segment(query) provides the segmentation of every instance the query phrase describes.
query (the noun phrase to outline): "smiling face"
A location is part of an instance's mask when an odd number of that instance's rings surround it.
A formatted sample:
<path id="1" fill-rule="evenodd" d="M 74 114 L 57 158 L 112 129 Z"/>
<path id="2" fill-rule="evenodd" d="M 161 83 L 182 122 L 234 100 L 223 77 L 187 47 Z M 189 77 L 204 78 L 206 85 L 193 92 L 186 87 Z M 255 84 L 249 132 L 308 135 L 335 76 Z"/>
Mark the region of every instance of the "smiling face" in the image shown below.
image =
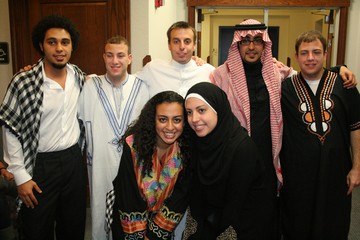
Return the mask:
<path id="1" fill-rule="evenodd" d="M 241 44 L 241 40 L 238 44 L 239 44 L 239 49 L 242 60 L 249 63 L 253 63 L 257 62 L 260 58 L 264 49 L 264 43 L 258 44 L 257 43 L 261 41 L 254 41 L 255 38 L 257 40 L 262 39 L 262 35 L 260 34 L 255 35 L 257 36 L 247 35 L 246 37 L 242 38 L 242 40 L 246 39 L 251 41 L 249 45 Z"/>
<path id="2" fill-rule="evenodd" d="M 40 48 L 44 54 L 44 60 L 46 67 L 52 67 L 56 69 L 63 69 L 66 65 L 71 57 L 72 49 L 72 43 L 70 34 L 65 29 L 59 28 L 51 28 L 47 30 L 45 35 L 44 40 L 42 44 L 40 44 Z"/>
<path id="3" fill-rule="evenodd" d="M 324 72 L 323 65 L 326 58 L 326 54 L 323 49 L 323 45 L 319 39 L 315 40 L 310 42 L 302 42 L 299 46 L 297 54 L 295 56 L 299 66 L 301 73 L 305 79 L 310 80 L 319 80 Z"/>
<path id="4" fill-rule="evenodd" d="M 187 119 L 190 126 L 195 132 L 197 136 L 202 137 L 204 137 L 211 133 L 215 128 L 217 124 L 218 118 L 216 113 L 210 108 L 208 104 L 201 100 L 197 98 L 193 97 L 189 97 L 186 101 L 186 105 Z"/>
<path id="5" fill-rule="evenodd" d="M 156 106 L 155 125 L 157 136 L 156 135 L 157 141 L 156 145 L 161 148 L 166 148 L 173 143 L 179 138 L 183 131 L 184 125 L 184 121 L 183 108 L 181 104 L 177 102 L 168 103 L 167 101 Z"/>
<path id="6" fill-rule="evenodd" d="M 132 56 L 129 52 L 128 46 L 124 43 L 116 44 L 107 43 L 105 46 L 105 51 L 103 55 L 103 57 L 105 64 L 107 72 L 107 75 L 113 83 L 114 84 L 116 85 L 124 80 L 125 80 L 126 75 L 128 66 L 131 62 L 132 60 Z"/>
<path id="7" fill-rule="evenodd" d="M 186 28 L 176 28 L 171 31 L 170 35 L 170 39 L 168 45 L 168 47 L 171 53 L 173 59 L 177 62 L 181 64 L 185 64 L 189 62 L 191 59 L 196 47 L 196 43 L 194 41 L 194 35 L 193 31 L 189 28 L 185 29 Z"/>

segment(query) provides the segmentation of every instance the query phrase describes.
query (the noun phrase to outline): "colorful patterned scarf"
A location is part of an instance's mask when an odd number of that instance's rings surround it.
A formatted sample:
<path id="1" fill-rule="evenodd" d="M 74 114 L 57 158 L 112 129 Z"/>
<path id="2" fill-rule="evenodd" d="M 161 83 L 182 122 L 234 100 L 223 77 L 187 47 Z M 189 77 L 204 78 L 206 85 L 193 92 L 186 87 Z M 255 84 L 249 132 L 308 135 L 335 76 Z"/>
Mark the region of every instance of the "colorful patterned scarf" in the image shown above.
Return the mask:
<path id="1" fill-rule="evenodd" d="M 157 212 L 162 206 L 164 202 L 171 194 L 173 190 L 179 174 L 183 167 L 180 152 L 180 148 L 177 142 L 176 142 L 170 146 L 166 154 L 159 160 L 158 158 L 156 148 L 154 151 L 153 157 L 152 159 L 153 163 L 151 172 L 143 177 L 142 175 L 143 163 L 138 162 L 138 157 L 133 145 L 134 140 L 132 135 L 126 138 L 127 145 L 128 144 L 131 150 L 135 173 L 137 181 L 141 194 L 147 202 L 149 212 Z"/>

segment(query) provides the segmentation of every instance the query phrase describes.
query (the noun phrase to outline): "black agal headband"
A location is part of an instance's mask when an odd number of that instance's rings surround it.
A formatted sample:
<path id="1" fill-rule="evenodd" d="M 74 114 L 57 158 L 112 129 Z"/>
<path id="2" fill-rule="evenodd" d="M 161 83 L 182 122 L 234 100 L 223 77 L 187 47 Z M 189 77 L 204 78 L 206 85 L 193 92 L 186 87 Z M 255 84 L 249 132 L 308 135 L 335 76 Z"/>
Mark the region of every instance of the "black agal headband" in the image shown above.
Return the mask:
<path id="1" fill-rule="evenodd" d="M 267 25 L 266 27 L 265 24 L 239 24 L 235 25 L 235 30 L 263 30 L 267 29 Z"/>

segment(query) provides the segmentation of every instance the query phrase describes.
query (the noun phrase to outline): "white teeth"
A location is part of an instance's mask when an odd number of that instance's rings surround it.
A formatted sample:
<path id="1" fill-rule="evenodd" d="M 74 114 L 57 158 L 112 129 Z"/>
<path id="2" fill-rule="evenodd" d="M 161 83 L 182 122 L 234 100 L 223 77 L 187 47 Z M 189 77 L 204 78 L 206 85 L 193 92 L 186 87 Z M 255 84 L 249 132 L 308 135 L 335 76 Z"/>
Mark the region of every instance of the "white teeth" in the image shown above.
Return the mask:
<path id="1" fill-rule="evenodd" d="M 195 129 L 197 130 L 201 130 L 202 128 L 202 126 L 200 125 L 194 125 Z"/>

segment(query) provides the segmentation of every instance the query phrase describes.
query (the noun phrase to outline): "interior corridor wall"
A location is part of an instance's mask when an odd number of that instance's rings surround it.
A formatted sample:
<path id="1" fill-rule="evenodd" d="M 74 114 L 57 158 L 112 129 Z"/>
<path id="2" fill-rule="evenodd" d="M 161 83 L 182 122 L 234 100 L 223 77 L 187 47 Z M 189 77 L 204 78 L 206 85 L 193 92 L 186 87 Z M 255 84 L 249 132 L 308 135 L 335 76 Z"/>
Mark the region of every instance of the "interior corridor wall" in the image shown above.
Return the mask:
<path id="1" fill-rule="evenodd" d="M 2 102 L 4 96 L 7 88 L 7 86 L 11 79 L 13 75 L 12 67 L 11 46 L 10 24 L 8 6 L 8 0 L 0 0 L 0 42 L 4 42 L 8 43 L 8 53 L 9 63 L 7 64 L 0 64 L 0 101 Z"/>
<path id="2" fill-rule="evenodd" d="M 185 0 L 171 0 L 163 1 L 164 5 L 158 8 L 155 8 L 154 1 L 131 0 L 131 41 L 133 58 L 133 62 L 131 67 L 132 73 L 134 73 L 142 68 L 142 59 L 147 55 L 151 55 L 152 59 L 158 58 L 170 61 L 171 57 L 168 47 L 166 32 L 173 23 L 177 21 L 187 21 L 187 6 Z"/>
<path id="3" fill-rule="evenodd" d="M 346 43 L 345 63 L 356 75 L 358 82 L 357 86 L 360 92 L 360 44 L 359 46 L 360 40 L 360 29 L 359 25 L 360 21 L 360 0 L 351 0 L 351 4 L 349 10 L 348 27 Z"/>

